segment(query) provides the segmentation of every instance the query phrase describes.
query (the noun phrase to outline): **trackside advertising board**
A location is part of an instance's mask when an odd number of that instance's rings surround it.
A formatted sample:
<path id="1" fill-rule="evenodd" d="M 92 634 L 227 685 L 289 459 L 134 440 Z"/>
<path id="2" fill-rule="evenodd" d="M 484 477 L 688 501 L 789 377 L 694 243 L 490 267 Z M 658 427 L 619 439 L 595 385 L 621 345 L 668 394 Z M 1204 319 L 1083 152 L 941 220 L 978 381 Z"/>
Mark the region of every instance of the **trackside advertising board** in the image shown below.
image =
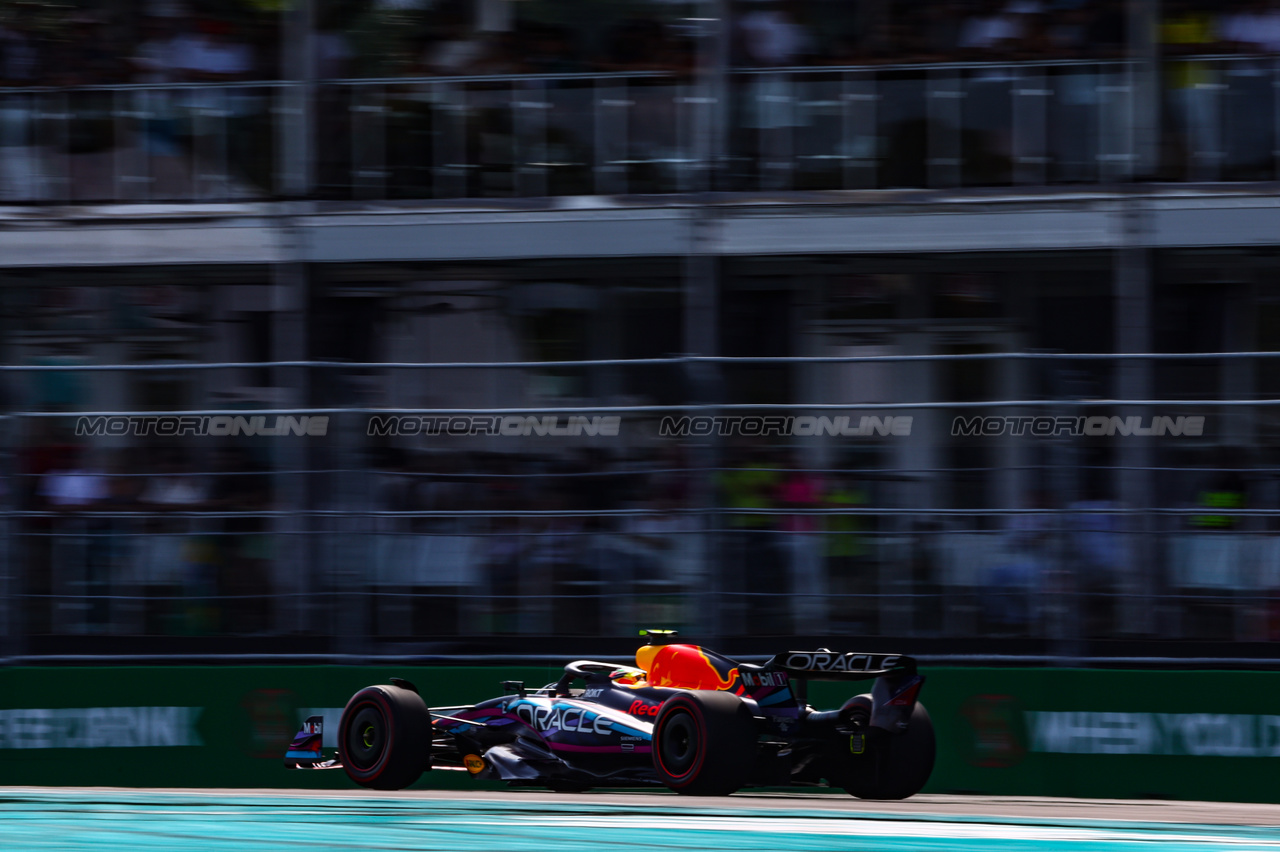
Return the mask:
<path id="1" fill-rule="evenodd" d="M 1004 794 L 1124 798 L 1163 798 L 1280 803 L 1280 672 L 1176 671 L 944 669 L 932 671 L 921 696 L 934 717 L 939 743 L 939 761 L 928 790 Z"/>
<path id="2" fill-rule="evenodd" d="M 922 699 L 933 717 L 939 744 L 938 762 L 926 791 L 1126 798 L 1143 797 L 1280 802 L 1280 673 L 948 668 L 927 669 Z M 352 788 L 342 771 L 286 771 L 281 764 L 284 748 L 305 716 L 325 715 L 327 746 L 334 746 L 337 719 L 347 698 L 359 688 L 397 676 L 412 680 L 432 705 L 471 703 L 500 694 L 502 680 L 524 680 L 531 688 L 556 680 L 558 667 L 128 667 L 0 669 L 0 785 Z M 823 709 L 837 706 L 853 691 L 845 684 L 813 683 L 810 702 Z M 417 787 L 495 787 L 454 771 L 424 775 Z"/>

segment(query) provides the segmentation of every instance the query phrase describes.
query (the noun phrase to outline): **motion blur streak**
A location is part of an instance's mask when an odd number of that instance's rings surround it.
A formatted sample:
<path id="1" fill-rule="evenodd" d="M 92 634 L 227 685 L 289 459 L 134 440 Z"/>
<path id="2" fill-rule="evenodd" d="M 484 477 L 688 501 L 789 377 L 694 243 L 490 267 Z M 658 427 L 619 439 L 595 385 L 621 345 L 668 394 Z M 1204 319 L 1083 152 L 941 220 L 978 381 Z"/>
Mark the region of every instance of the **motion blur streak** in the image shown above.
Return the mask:
<path id="1" fill-rule="evenodd" d="M 704 849 L 716 845 L 743 850 L 894 850 L 926 846 L 964 851 L 1016 847 L 1026 850 L 1153 848 L 1179 851 L 1226 846 L 1245 852 L 1280 849 L 1280 827 L 1237 826 L 995 816 L 1000 806 L 980 799 L 932 797 L 931 802 L 973 811 L 949 816 L 862 811 L 864 804 L 844 797 L 737 797 L 710 806 L 665 795 L 566 797 L 504 793 L 500 798 L 455 798 L 444 794 L 349 797 L 319 795 L 302 797 L 85 791 L 13 790 L 0 793 L 0 839 L 7 849 L 99 850 L 129 847 L 137 850 L 182 848 L 244 852 L 308 848 L 445 850 L 502 848 L 509 850 L 559 849 L 584 852 L 609 845 L 606 832 L 616 832 L 629 848 Z M 1044 800 L 1040 810 L 1082 803 Z M 879 810 L 893 809 L 892 803 L 864 803 Z M 1090 808 L 1078 807 L 1075 816 L 1092 814 Z M 1256 811 L 1276 811 L 1272 806 L 1255 806 Z M 1099 802 L 1099 811 L 1118 804 Z"/>

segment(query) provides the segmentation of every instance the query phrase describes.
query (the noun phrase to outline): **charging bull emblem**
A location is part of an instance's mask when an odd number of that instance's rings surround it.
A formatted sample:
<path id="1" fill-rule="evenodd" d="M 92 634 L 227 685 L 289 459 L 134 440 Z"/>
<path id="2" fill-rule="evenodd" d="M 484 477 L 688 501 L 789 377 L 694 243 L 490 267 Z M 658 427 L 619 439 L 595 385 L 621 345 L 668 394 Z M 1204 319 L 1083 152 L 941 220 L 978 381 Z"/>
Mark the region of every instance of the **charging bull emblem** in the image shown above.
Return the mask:
<path id="1" fill-rule="evenodd" d="M 649 685 L 701 690 L 729 690 L 738 682 L 739 668 L 723 665 L 717 666 L 702 649 L 696 646 L 672 644 L 661 647 L 654 656 L 647 678 Z"/>

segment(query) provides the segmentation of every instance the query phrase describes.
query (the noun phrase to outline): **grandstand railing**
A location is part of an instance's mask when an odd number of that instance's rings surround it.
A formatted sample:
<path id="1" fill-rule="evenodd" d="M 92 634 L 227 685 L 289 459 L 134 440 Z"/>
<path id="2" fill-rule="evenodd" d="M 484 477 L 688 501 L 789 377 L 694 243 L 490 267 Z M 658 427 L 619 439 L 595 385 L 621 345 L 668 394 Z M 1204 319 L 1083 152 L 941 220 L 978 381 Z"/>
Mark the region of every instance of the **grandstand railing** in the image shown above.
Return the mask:
<path id="1" fill-rule="evenodd" d="M 1280 143 L 1280 78 L 1275 57 L 1234 55 L 1172 58 L 1155 72 L 1131 60 L 914 64 L 731 70 L 725 77 L 727 92 L 706 88 L 716 83 L 657 72 L 326 80 L 307 85 L 289 81 L 0 89 L 0 200 L 30 202 L 246 200 L 302 195 L 347 199 L 430 199 L 686 193 L 703 190 L 760 191 L 1113 183 L 1126 180 L 1263 181 L 1276 180 Z M 305 174 L 299 190 L 286 176 Z"/>

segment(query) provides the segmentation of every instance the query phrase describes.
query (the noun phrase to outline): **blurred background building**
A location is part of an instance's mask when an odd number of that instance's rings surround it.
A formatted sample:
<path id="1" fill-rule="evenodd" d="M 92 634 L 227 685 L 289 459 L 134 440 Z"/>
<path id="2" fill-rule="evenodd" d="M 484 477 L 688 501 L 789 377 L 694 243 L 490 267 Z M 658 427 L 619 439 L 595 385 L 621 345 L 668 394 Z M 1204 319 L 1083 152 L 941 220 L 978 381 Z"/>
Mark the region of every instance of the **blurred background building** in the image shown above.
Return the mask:
<path id="1" fill-rule="evenodd" d="M 0 1 L 0 346 L 4 346 L 0 638 L 6 655 L 525 652 L 594 642 L 629 649 L 636 626 L 669 626 L 731 648 L 776 647 L 774 636 L 849 637 L 928 653 L 1266 656 L 1280 633 L 1279 459 L 1280 297 L 1280 1 L 1112 0 L 208 0 Z M 78 414 L 327 415 L 325 436 L 77 435 Z M 377 434 L 369 417 L 395 410 L 423 416 L 620 416 L 618 435 Z M 663 416 L 849 417 L 861 435 L 748 425 L 664 437 Z M 957 433 L 958 417 L 1121 418 L 1125 430 L 1109 437 L 1074 427 Z M 1204 417 L 1203 434 L 1140 435 L 1157 417 Z"/>

